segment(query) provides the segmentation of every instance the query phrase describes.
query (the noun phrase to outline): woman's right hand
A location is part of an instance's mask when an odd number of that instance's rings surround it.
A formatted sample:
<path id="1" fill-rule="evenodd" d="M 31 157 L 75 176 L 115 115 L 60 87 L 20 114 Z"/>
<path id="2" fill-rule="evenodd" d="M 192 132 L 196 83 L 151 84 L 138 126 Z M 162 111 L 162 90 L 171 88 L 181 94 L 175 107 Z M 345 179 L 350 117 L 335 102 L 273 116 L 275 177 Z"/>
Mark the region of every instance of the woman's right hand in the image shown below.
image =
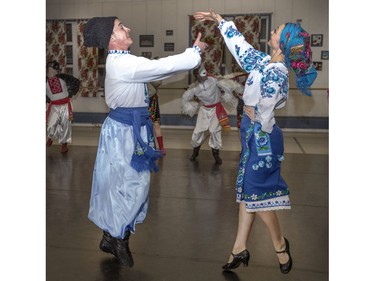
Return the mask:
<path id="1" fill-rule="evenodd" d="M 219 14 L 215 13 L 211 8 L 209 12 L 197 12 L 194 14 L 194 18 L 199 21 L 202 22 L 206 20 L 213 21 L 217 21 L 215 22 L 219 23 L 222 21 L 222 17 Z"/>

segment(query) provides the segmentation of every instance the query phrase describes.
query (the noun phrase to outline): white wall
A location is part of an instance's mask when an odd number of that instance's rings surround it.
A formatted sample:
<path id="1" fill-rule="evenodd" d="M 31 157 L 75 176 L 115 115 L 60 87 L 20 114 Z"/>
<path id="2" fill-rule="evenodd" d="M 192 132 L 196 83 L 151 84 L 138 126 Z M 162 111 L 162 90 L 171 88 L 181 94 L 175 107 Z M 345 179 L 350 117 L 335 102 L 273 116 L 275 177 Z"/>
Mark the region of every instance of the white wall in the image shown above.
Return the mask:
<path id="1" fill-rule="evenodd" d="M 175 42 L 175 53 L 183 52 L 189 44 L 189 20 L 188 15 L 192 15 L 196 11 L 206 11 L 210 8 L 221 14 L 266 13 L 272 13 L 272 26 L 275 27 L 286 22 L 291 22 L 301 19 L 303 28 L 311 34 L 323 34 L 323 47 L 312 47 L 314 61 L 323 61 L 323 70 L 318 72 L 318 76 L 313 86 L 312 97 L 305 97 L 291 89 L 289 100 L 285 108 L 276 112 L 281 116 L 299 116 L 328 117 L 328 106 L 327 89 L 329 85 L 329 60 L 320 60 L 321 50 L 329 50 L 328 6 L 328 0 L 224 0 L 137 0 L 133 1 L 129 0 L 46 0 L 46 11 L 47 19 L 67 19 L 90 18 L 96 16 L 117 16 L 127 27 L 131 28 L 131 32 L 134 43 L 131 49 L 133 54 L 150 51 L 152 55 L 161 57 L 173 54 L 163 50 L 165 42 Z M 188 85 L 188 76 L 186 72 L 163 81 L 163 85 L 160 91 L 161 114 L 173 114 L 180 113 L 180 98 L 184 90 Z M 104 112 L 108 111 L 103 98 L 85 98 L 79 97 L 73 101 L 74 111 L 79 112 Z M 153 34 L 155 40 L 153 48 L 139 48 L 139 38 L 140 34 Z M 165 36 L 165 30 L 173 30 L 173 36 Z M 294 88 L 294 81 L 291 81 L 291 88 Z"/>

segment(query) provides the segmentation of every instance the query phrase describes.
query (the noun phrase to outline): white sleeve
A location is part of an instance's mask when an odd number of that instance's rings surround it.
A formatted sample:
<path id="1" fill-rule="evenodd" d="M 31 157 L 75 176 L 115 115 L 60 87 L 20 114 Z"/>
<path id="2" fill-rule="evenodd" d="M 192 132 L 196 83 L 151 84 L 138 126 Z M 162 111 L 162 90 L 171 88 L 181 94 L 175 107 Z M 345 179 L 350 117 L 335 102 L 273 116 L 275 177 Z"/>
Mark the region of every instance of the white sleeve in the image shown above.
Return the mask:
<path id="1" fill-rule="evenodd" d="M 201 61 L 200 50 L 197 46 L 192 48 L 187 48 L 183 53 L 162 58 L 155 60 L 151 60 L 143 57 L 131 56 L 127 58 L 127 63 L 117 66 L 122 68 L 118 71 L 121 73 L 121 80 L 134 83 L 141 82 L 149 82 L 157 80 L 162 80 L 169 77 L 192 69 L 198 66 Z"/>
<path id="2" fill-rule="evenodd" d="M 199 107 L 199 106 L 198 102 L 194 100 L 194 95 L 198 92 L 197 90 L 198 88 L 196 83 L 192 83 L 189 87 L 184 93 L 181 100 L 181 113 L 189 116 L 192 117 L 195 115 Z"/>
<path id="3" fill-rule="evenodd" d="M 222 20 L 219 25 L 219 29 L 221 33 L 228 48 L 240 67 L 248 73 L 252 70 L 258 68 L 262 65 L 267 64 L 271 57 L 267 54 L 255 49 L 252 45 L 248 43 L 243 35 L 238 31 L 236 26 L 232 21 L 228 21 Z"/>

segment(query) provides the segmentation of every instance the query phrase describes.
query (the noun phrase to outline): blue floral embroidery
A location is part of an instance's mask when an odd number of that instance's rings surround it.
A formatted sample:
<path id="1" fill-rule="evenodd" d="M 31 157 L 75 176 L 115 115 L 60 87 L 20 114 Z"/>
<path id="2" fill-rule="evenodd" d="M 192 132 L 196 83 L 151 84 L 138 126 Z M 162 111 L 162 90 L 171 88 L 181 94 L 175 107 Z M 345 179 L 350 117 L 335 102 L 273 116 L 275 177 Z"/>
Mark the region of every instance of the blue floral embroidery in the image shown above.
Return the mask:
<path id="1" fill-rule="evenodd" d="M 137 142 L 133 153 L 137 155 L 144 155 L 146 151 L 147 148 L 141 146 L 139 142 Z M 156 149 L 154 136 L 153 134 L 149 134 L 147 140 L 147 146 L 148 144 L 151 148 Z"/>
<path id="2" fill-rule="evenodd" d="M 223 19 L 219 24 L 218 26 L 219 30 L 222 30 L 223 26 L 226 21 Z"/>
<path id="3" fill-rule="evenodd" d="M 146 149 L 142 148 L 140 144 L 138 143 L 137 142 L 136 147 L 133 153 L 137 155 L 144 155 Z"/>
<path id="4" fill-rule="evenodd" d="M 255 122 L 249 121 L 250 122 L 250 126 L 241 126 L 241 143 L 245 143 L 247 145 L 242 150 L 240 164 L 239 162 L 238 173 L 236 183 L 237 196 L 241 196 L 243 189 L 243 185 L 245 173 L 245 167 L 248 159 L 250 155 L 250 150 L 248 146 L 248 141 L 253 133 L 254 126 Z M 256 169 L 254 166 L 251 168 Z M 249 120 L 245 118 L 244 120 Z"/>
<path id="5" fill-rule="evenodd" d="M 257 122 L 254 128 L 254 133 L 256 145 L 256 148 L 259 156 L 264 156 L 273 154 L 272 153 L 271 143 L 270 139 L 269 134 L 261 130 L 261 126 L 258 124 Z"/>
<path id="6" fill-rule="evenodd" d="M 288 76 L 284 73 L 277 67 L 273 66 L 274 67 L 269 68 L 264 74 L 260 82 L 261 92 L 262 97 L 265 98 L 272 98 L 274 94 L 278 93 L 277 92 L 276 88 L 280 89 L 279 93 L 282 97 L 286 97 L 288 92 Z"/>
<path id="7" fill-rule="evenodd" d="M 228 38 L 232 38 L 233 36 L 237 36 L 241 35 L 239 31 L 231 26 L 229 27 L 228 27 L 224 33 L 224 35 Z"/>
<path id="8" fill-rule="evenodd" d="M 264 134 L 263 136 L 259 136 L 259 138 L 257 140 L 259 146 L 263 146 L 267 144 L 268 140 Z"/>
<path id="9" fill-rule="evenodd" d="M 250 77 L 249 75 L 247 82 L 246 80 L 246 84 L 249 86 L 252 85 L 254 81 L 253 82 L 253 77 L 252 76 Z"/>
<path id="10" fill-rule="evenodd" d="M 246 202 L 246 209 L 254 210 L 258 209 L 262 210 L 263 209 L 279 207 L 288 208 L 290 205 L 290 201 L 288 200 L 270 200 L 270 201 L 259 203 L 257 201 L 253 202 Z M 238 202 L 241 202 L 239 199 Z"/>
<path id="11" fill-rule="evenodd" d="M 271 161 L 272 161 L 272 157 L 268 155 L 266 158 L 263 159 L 266 161 L 261 160 L 260 159 L 258 163 L 254 163 L 252 166 L 252 169 L 255 171 L 259 170 L 260 168 L 264 168 L 264 167 L 268 168 L 272 168 L 273 165 Z M 278 159 L 280 162 L 280 157 Z"/>
<path id="12" fill-rule="evenodd" d="M 238 57 L 242 67 L 246 72 L 249 72 L 255 69 L 259 69 L 259 71 L 262 71 L 267 64 L 268 60 L 264 61 L 263 59 L 268 55 L 264 53 L 257 50 L 253 48 L 252 47 L 245 50 L 244 51 L 242 55 L 240 55 L 240 51 L 241 49 L 240 47 L 236 45 L 235 47 L 236 53 Z"/>
<path id="13" fill-rule="evenodd" d="M 269 198 L 279 197 L 281 196 L 288 195 L 289 193 L 288 191 L 284 190 L 275 190 L 277 191 L 266 192 L 259 194 L 253 194 L 251 195 L 247 194 L 243 194 L 243 199 L 251 201 L 257 201 L 266 200 Z M 278 201 L 274 202 L 277 203 L 277 202 Z"/>

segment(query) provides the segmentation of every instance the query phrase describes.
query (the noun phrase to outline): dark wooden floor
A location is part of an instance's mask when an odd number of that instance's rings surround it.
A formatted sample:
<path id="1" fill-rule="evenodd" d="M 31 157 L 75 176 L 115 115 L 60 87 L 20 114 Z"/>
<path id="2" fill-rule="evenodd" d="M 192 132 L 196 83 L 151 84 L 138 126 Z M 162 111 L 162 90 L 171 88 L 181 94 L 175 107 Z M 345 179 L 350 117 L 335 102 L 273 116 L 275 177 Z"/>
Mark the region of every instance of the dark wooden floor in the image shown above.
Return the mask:
<path id="1" fill-rule="evenodd" d="M 100 251 L 98 247 L 102 232 L 87 219 L 93 168 L 97 146 L 71 146 L 66 156 L 59 153 L 59 146 L 55 145 L 47 149 L 46 156 L 46 281 L 218 281 L 222 280 L 243 281 L 247 280 L 266 281 L 280 280 L 299 281 L 328 281 L 328 154 L 304 154 L 286 153 L 282 168 L 283 175 L 290 188 L 291 194 L 292 209 L 288 211 L 279 211 L 279 217 L 283 232 L 290 242 L 294 265 L 292 271 L 287 275 L 281 274 L 269 235 L 261 220 L 257 219 L 248 243 L 248 249 L 251 255 L 249 267 L 241 267 L 232 272 L 223 273 L 221 267 L 228 259 L 236 234 L 238 205 L 235 201 L 235 191 L 234 187 L 239 157 L 238 151 L 221 151 L 223 165 L 215 166 L 210 150 L 202 150 L 196 163 L 189 161 L 191 149 L 168 149 L 166 157 L 160 161 L 160 172 L 151 176 L 150 201 L 149 211 L 145 223 L 137 225 L 135 234 L 131 236 L 130 245 L 135 263 L 134 267 L 130 269 L 121 267 L 113 257 Z"/>

